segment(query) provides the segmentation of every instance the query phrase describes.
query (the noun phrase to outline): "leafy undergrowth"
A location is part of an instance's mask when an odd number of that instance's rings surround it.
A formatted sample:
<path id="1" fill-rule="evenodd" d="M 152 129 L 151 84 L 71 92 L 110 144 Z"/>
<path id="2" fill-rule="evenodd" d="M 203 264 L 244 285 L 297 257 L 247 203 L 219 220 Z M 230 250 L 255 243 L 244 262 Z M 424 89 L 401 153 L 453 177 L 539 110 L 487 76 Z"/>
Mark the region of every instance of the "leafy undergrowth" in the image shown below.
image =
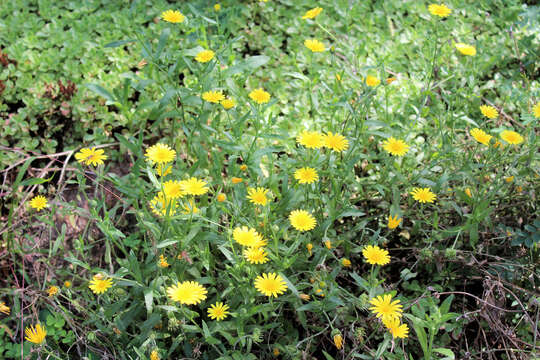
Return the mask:
<path id="1" fill-rule="evenodd" d="M 539 8 L 515 1 L 455 1 L 442 6 L 419 2 L 273 1 L 248 3 L 192 1 L 171 6 L 161 2 L 139 1 L 130 5 L 94 0 L 78 4 L 28 3 L 25 11 L 3 4 L 3 26 L 14 26 L 0 55 L 3 127 L 1 208 L 3 245 L 0 264 L 4 277 L 0 310 L 0 353 L 5 358 L 27 358 L 152 359 L 533 359 L 538 349 L 538 246 L 540 235 L 537 198 L 539 167 L 537 125 L 540 114 L 538 76 Z M 89 51 L 80 59 L 76 49 Z"/>

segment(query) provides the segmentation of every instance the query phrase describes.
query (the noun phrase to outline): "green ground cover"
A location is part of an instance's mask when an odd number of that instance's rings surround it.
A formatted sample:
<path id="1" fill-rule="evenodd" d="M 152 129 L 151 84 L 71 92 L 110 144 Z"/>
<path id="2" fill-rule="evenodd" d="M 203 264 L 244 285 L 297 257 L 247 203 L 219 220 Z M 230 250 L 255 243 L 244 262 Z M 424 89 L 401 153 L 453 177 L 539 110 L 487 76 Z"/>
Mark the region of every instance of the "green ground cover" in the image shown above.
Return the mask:
<path id="1" fill-rule="evenodd" d="M 0 291 L 0 353 L 4 358 L 117 359 L 537 359 L 539 346 L 538 265 L 540 230 L 537 195 L 540 173 L 538 150 L 540 7 L 523 1 L 451 1 L 449 16 L 438 16 L 422 1 L 223 1 L 218 4 L 206 1 L 48 1 L 18 0 L 0 4 L 0 103 L 1 239 L 0 266 L 5 276 Z M 26 333 L 24 329 L 39 324 L 47 331 L 44 338 Z M 175 21 L 161 13 L 174 9 L 184 14 Z M 378 303 L 398 299 L 403 311 Z M 311 18 L 305 12 L 318 6 L 323 10 Z"/>

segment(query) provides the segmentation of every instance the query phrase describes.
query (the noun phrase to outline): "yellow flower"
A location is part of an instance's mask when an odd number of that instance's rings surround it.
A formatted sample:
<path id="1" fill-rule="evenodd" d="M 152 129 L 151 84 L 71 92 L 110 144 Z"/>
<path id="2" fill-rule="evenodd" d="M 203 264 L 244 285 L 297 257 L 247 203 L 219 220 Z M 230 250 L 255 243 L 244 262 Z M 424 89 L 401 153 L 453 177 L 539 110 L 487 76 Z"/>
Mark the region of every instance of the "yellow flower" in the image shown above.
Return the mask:
<path id="1" fill-rule="evenodd" d="M 318 180 L 318 175 L 315 169 L 309 167 L 305 167 L 295 171 L 294 176 L 297 181 L 301 184 L 310 184 Z"/>
<path id="2" fill-rule="evenodd" d="M 389 319 L 383 320 L 383 323 L 388 329 L 394 338 L 404 338 L 408 337 L 408 332 L 409 330 L 407 324 L 401 324 L 399 319 L 397 318 L 391 318 Z"/>
<path id="3" fill-rule="evenodd" d="M 311 300 L 310 299 L 310 296 L 309 295 L 304 293 L 300 293 L 299 296 L 302 300 L 307 301 Z"/>
<path id="4" fill-rule="evenodd" d="M 160 255 L 160 258 L 158 262 L 158 266 L 162 268 L 166 268 L 170 266 L 170 265 L 167 261 L 167 259 L 163 256 L 165 255 Z"/>
<path id="5" fill-rule="evenodd" d="M 267 254 L 264 249 L 264 248 L 261 247 L 257 248 L 251 247 L 244 250 L 243 254 L 247 261 L 251 263 L 252 264 L 262 264 L 267 262 L 268 261 Z"/>
<path id="6" fill-rule="evenodd" d="M 323 289 L 316 289 L 315 293 L 320 296 L 323 297 L 325 296 L 322 290 Z"/>
<path id="7" fill-rule="evenodd" d="M 172 171 L 172 167 L 165 164 L 158 164 L 156 168 L 156 174 L 162 177 L 167 175 L 171 173 Z"/>
<path id="8" fill-rule="evenodd" d="M 327 240 L 324 242 L 326 247 L 329 249 L 333 248 L 332 247 L 332 242 L 329 240 Z"/>
<path id="9" fill-rule="evenodd" d="M 455 46 L 456 48 L 461 54 L 469 56 L 475 56 L 476 54 L 476 49 L 474 46 L 465 44 L 463 43 L 456 43 Z"/>
<path id="10" fill-rule="evenodd" d="M 331 132 L 327 132 L 329 133 L 323 136 L 324 146 L 333 150 L 334 151 L 339 152 L 343 151 L 347 149 L 349 144 L 348 140 L 343 136 L 339 134 L 334 134 Z"/>
<path id="11" fill-rule="evenodd" d="M 466 195 L 470 198 L 472 198 L 472 193 L 470 189 L 471 188 L 466 188 L 464 192 L 465 192 Z"/>
<path id="12" fill-rule="evenodd" d="M 307 11 L 302 17 L 302 19 L 313 19 L 321 13 L 323 9 L 319 7 L 317 7 Z"/>
<path id="13" fill-rule="evenodd" d="M 75 154 L 75 159 L 79 162 L 84 164 L 89 165 L 95 166 L 104 164 L 103 160 L 107 160 L 107 155 L 104 155 L 104 149 L 97 149 L 94 147 L 91 148 L 84 148 Z"/>
<path id="14" fill-rule="evenodd" d="M 246 171 L 248 167 L 246 166 L 248 165 L 243 164 L 241 165 L 240 166 L 240 170 L 242 171 Z"/>
<path id="15" fill-rule="evenodd" d="M 392 294 L 385 294 L 387 295 L 378 296 L 370 300 L 370 302 L 373 306 L 369 308 L 374 314 L 384 322 L 393 319 L 400 319 L 402 315 L 402 306 L 399 299 L 392 301 Z"/>
<path id="16" fill-rule="evenodd" d="M 387 265 L 390 261 L 390 257 L 388 251 L 377 246 L 367 245 L 362 251 L 362 253 L 367 262 L 372 265 Z"/>
<path id="17" fill-rule="evenodd" d="M 106 292 L 112 285 L 113 284 L 112 279 L 103 279 L 103 276 L 100 274 L 96 274 L 90 282 L 89 284 L 89 288 L 91 289 L 94 294 L 102 294 Z"/>
<path id="18" fill-rule="evenodd" d="M 182 190 L 182 184 L 180 181 L 174 180 L 170 180 L 164 183 L 163 184 L 163 192 L 164 194 L 167 199 L 176 199 L 184 196 L 184 194 Z"/>
<path id="19" fill-rule="evenodd" d="M 517 186 L 516 188 L 516 192 L 521 193 L 523 191 L 523 187 L 521 186 Z"/>
<path id="20" fill-rule="evenodd" d="M 476 140 L 480 143 L 489 146 L 489 143 L 492 137 L 493 136 L 489 135 L 482 130 L 477 128 L 475 128 L 470 131 L 470 135 Z"/>
<path id="21" fill-rule="evenodd" d="M 10 315 L 10 307 L 6 306 L 5 302 L 0 302 L 0 312 L 1 312 L 7 315 Z"/>
<path id="22" fill-rule="evenodd" d="M 215 11 L 219 11 L 221 10 L 221 6 L 219 3 L 214 5 L 214 9 Z"/>
<path id="23" fill-rule="evenodd" d="M 232 183 L 235 184 L 241 183 L 243 180 L 242 178 L 236 177 L 232 177 L 231 180 Z"/>
<path id="24" fill-rule="evenodd" d="M 540 118 L 540 102 L 535 105 L 534 105 L 533 109 L 533 113 L 536 118 Z"/>
<path id="25" fill-rule="evenodd" d="M 274 273 L 264 273 L 255 279 L 254 285 L 257 290 L 264 295 L 277 297 L 279 295 L 285 292 L 288 288 L 285 282 L 281 276 Z"/>
<path id="26" fill-rule="evenodd" d="M 505 180 L 508 184 L 509 183 L 513 182 L 514 178 L 514 176 L 508 176 L 510 177 L 506 177 Z"/>
<path id="27" fill-rule="evenodd" d="M 212 50 L 203 50 L 198 53 L 197 54 L 195 58 L 196 61 L 201 63 L 205 63 L 210 61 L 214 58 L 215 54 Z"/>
<path id="28" fill-rule="evenodd" d="M 431 192 L 430 188 L 413 188 L 411 195 L 413 195 L 413 198 L 421 203 L 431 203 L 435 200 L 436 196 L 433 192 Z"/>
<path id="29" fill-rule="evenodd" d="M 409 145 L 407 145 L 404 141 L 396 139 L 392 137 L 389 138 L 383 142 L 383 149 L 389 153 L 394 156 L 404 156 L 409 150 Z"/>
<path id="30" fill-rule="evenodd" d="M 34 327 L 35 326 L 26 327 L 25 330 L 25 335 L 26 333 L 25 339 L 30 342 L 37 344 L 41 344 L 44 340 L 47 334 L 46 329 L 43 327 L 39 323 Z"/>
<path id="31" fill-rule="evenodd" d="M 393 82 L 397 80 L 397 78 L 395 77 L 390 77 L 386 79 L 387 84 L 391 84 Z"/>
<path id="32" fill-rule="evenodd" d="M 182 191 L 186 194 L 191 195 L 202 195 L 208 192 L 210 190 L 206 187 L 207 183 L 194 177 L 191 177 L 190 179 L 182 181 L 181 183 L 182 187 Z"/>
<path id="33" fill-rule="evenodd" d="M 221 101 L 221 105 L 222 105 L 224 109 L 228 110 L 236 106 L 236 104 L 235 100 L 231 98 L 228 98 Z"/>
<path id="34" fill-rule="evenodd" d="M 150 355 L 150 360 L 160 360 L 159 354 L 158 354 L 157 350 L 153 350 Z"/>
<path id="35" fill-rule="evenodd" d="M 273 354 L 275 358 L 276 357 L 279 356 L 280 352 L 278 348 L 276 346 L 273 350 Z"/>
<path id="36" fill-rule="evenodd" d="M 254 248 L 262 247 L 262 246 L 266 245 L 266 241 L 262 237 L 255 229 L 246 227 L 245 225 L 241 227 L 236 227 L 233 231 L 233 239 L 238 243 L 243 246 Z"/>
<path id="37" fill-rule="evenodd" d="M 29 203 L 30 206 L 38 211 L 40 211 L 44 208 L 47 207 L 47 200 L 44 196 L 40 195 L 38 195 L 31 199 L 31 200 Z"/>
<path id="38" fill-rule="evenodd" d="M 268 103 L 270 99 L 270 94 L 261 88 L 259 88 L 254 90 L 249 93 L 249 97 L 254 101 L 259 104 Z"/>
<path id="39" fill-rule="evenodd" d="M 69 281 L 65 281 L 64 284 L 64 285 L 66 288 L 70 288 L 72 285 L 73 284 Z"/>
<path id="40" fill-rule="evenodd" d="M 324 138 L 322 134 L 318 132 L 314 131 L 307 131 L 305 130 L 297 136 L 297 143 L 306 147 L 309 148 L 315 149 L 320 148 L 324 145 Z"/>
<path id="41" fill-rule="evenodd" d="M 213 103 L 218 103 L 223 100 L 226 99 L 221 91 L 208 91 L 203 93 L 202 98 L 206 101 Z"/>
<path id="42" fill-rule="evenodd" d="M 147 160 L 153 164 L 156 163 L 162 165 L 173 161 L 176 155 L 176 151 L 171 149 L 168 145 L 160 143 L 154 145 L 147 149 L 145 155 L 147 158 Z"/>
<path id="43" fill-rule="evenodd" d="M 164 11 L 161 15 L 162 19 L 168 22 L 175 23 L 182 23 L 185 19 L 184 15 L 179 11 L 175 10 L 166 10 L 168 11 Z"/>
<path id="44" fill-rule="evenodd" d="M 183 209 L 182 213 L 186 215 L 193 214 L 197 214 L 199 211 L 199 209 L 194 202 L 193 199 L 189 199 L 190 200 L 183 204 Z"/>
<path id="45" fill-rule="evenodd" d="M 48 290 L 47 291 L 49 297 L 52 297 L 58 293 L 59 289 L 57 286 L 50 286 Z"/>
<path id="46" fill-rule="evenodd" d="M 443 4 L 430 4 L 428 7 L 429 12 L 433 15 L 440 16 L 438 17 L 444 18 L 449 16 L 452 10 L 445 5 Z"/>
<path id="47" fill-rule="evenodd" d="M 522 136 L 516 132 L 508 130 L 505 130 L 501 132 L 500 136 L 503 140 L 509 144 L 512 144 L 516 145 L 522 143 L 524 140 Z"/>
<path id="48" fill-rule="evenodd" d="M 493 119 L 498 117 L 498 111 L 493 106 L 485 105 L 481 105 L 480 107 L 481 113 L 485 116 L 490 119 Z"/>
<path id="49" fill-rule="evenodd" d="M 304 41 L 304 45 L 313 52 L 321 52 L 325 51 L 325 47 L 323 43 L 316 39 L 307 39 Z"/>
<path id="50" fill-rule="evenodd" d="M 191 305 L 197 304 L 206 299 L 207 290 L 201 285 L 197 282 L 193 281 L 185 281 L 181 283 L 180 282 L 167 288 L 167 293 L 170 299 L 174 301 L 179 302 L 182 304 Z"/>
<path id="51" fill-rule="evenodd" d="M 306 246 L 307 249 L 309 253 L 309 256 L 313 255 L 312 254 L 313 245 L 312 243 L 308 243 Z"/>
<path id="52" fill-rule="evenodd" d="M 174 199 L 168 198 L 164 196 L 163 192 L 159 192 L 150 202 L 150 206 L 153 213 L 159 216 L 163 216 L 167 215 L 172 216 L 176 214 L 176 209 L 178 205 Z"/>
<path id="53" fill-rule="evenodd" d="M 350 260 L 346 258 L 343 258 L 341 261 L 342 265 L 345 267 L 351 267 L 351 263 L 352 264 Z"/>
<path id="54" fill-rule="evenodd" d="M 368 86 L 373 87 L 374 87 L 380 84 L 380 80 L 374 76 L 368 75 L 365 81 Z"/>
<path id="55" fill-rule="evenodd" d="M 258 205 L 262 205 L 263 206 L 267 204 L 268 200 L 266 196 L 266 195 L 269 191 L 268 189 L 264 189 L 264 188 L 259 187 L 257 188 L 248 188 L 248 194 L 247 199 L 249 199 L 251 203 Z"/>
<path id="56" fill-rule="evenodd" d="M 341 350 L 343 346 L 343 340 L 342 335 L 338 333 L 339 334 L 337 334 L 333 336 L 333 340 L 335 345 L 338 350 Z"/>
<path id="57" fill-rule="evenodd" d="M 222 303 L 224 302 L 215 302 L 217 303 L 211 305 L 208 309 L 208 315 L 211 319 L 215 320 L 220 321 L 227 317 L 230 312 L 228 312 L 229 306 L 225 304 Z"/>
<path id="58" fill-rule="evenodd" d="M 402 220 L 400 217 L 399 219 L 397 214 L 393 218 L 390 214 L 388 217 L 388 225 L 387 225 L 389 229 L 394 229 L 397 227 L 398 227 Z"/>
<path id="59" fill-rule="evenodd" d="M 222 193 L 221 193 L 217 195 L 216 199 L 218 202 L 222 202 L 226 201 L 226 195 Z"/>
<path id="60" fill-rule="evenodd" d="M 311 214 L 304 210 L 295 210 L 290 213 L 289 218 L 291 224 L 296 230 L 303 231 L 308 231 L 313 229 L 316 225 L 316 220 Z"/>

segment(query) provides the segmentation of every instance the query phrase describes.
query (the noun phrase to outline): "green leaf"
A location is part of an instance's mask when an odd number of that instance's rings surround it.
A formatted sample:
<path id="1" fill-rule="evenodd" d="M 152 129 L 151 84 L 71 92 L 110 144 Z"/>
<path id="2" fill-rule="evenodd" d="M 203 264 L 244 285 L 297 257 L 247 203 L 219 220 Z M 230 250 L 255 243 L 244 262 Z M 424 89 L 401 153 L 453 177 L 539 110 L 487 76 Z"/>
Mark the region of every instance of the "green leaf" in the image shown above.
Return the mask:
<path id="1" fill-rule="evenodd" d="M 436 348 L 432 350 L 434 351 L 441 354 L 447 356 L 441 360 L 455 360 L 455 355 L 450 349 L 442 348 Z"/>
<path id="2" fill-rule="evenodd" d="M 135 42 L 137 40 L 135 39 L 130 39 L 128 40 L 120 40 L 111 42 L 104 45 L 104 48 L 112 48 L 121 46 L 126 44 Z"/>
<path id="3" fill-rule="evenodd" d="M 86 84 L 86 87 L 90 90 L 99 95 L 105 98 L 109 103 L 114 104 L 117 102 L 114 96 L 107 90 L 101 86 L 96 84 Z"/>

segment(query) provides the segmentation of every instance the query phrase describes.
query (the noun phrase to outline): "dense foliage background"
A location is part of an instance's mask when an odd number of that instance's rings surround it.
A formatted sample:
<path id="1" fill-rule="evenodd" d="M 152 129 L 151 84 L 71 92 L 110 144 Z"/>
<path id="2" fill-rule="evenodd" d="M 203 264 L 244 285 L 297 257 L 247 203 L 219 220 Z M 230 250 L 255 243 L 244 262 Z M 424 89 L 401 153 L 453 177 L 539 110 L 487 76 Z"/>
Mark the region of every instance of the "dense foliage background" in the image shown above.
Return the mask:
<path id="1" fill-rule="evenodd" d="M 246 359 L 537 359 L 540 348 L 538 270 L 540 223 L 536 193 L 539 187 L 538 120 L 534 108 L 540 101 L 540 7 L 530 1 L 452 1 L 445 4 L 453 11 L 446 19 L 431 15 L 424 1 L 221 1 L 219 10 L 209 1 L 14 0 L 0 3 L 0 235 L 1 301 L 11 309 L 0 315 L 0 358 L 30 358 L 147 359 L 154 350 L 161 358 Z M 206 181 L 210 190 L 174 216 L 156 216 L 149 204 L 167 181 L 195 177 Z M 410 332 L 405 339 L 393 338 L 369 309 L 371 298 L 389 293 L 400 300 Z M 241 225 L 256 228 L 268 242 L 269 263 L 250 265 L 233 239 L 233 230 Z M 198 281 L 208 289 L 208 298 L 200 304 L 185 307 L 167 298 L 167 288 L 178 281 Z M 342 134 L 350 145 L 343 152 L 304 147 L 296 139 L 304 130 Z M 145 156 L 148 147 L 163 142 L 177 152 L 169 175 L 160 178 Z M 274 299 L 262 295 L 253 287 L 256 275 L 277 272 L 286 280 L 288 291 Z M 85 166 L 74 159 L 81 147 L 101 147 L 108 157 L 102 166 Z M 309 210 L 318 222 L 313 230 L 302 232 L 291 226 L 288 216 L 295 209 Z M 388 250 L 392 260 L 385 266 L 369 266 L 361 252 L 369 243 Z M 47 328 L 46 343 L 39 346 L 24 340 L 24 327 L 40 322 Z M 202 99 L 202 93 L 217 90 L 237 102 L 230 110 Z M 390 137 L 403 140 L 411 147 L 405 156 L 392 156 L 381 145 Z M 115 285 L 99 296 L 87 287 L 95 274 L 105 274 Z M 302 166 L 316 168 L 319 178 L 313 185 L 299 184 L 293 173 Z M 228 303 L 231 314 L 221 322 L 208 318 L 207 309 L 217 301 Z M 250 187 L 268 188 L 269 205 L 259 206 L 245 199 Z M 436 196 L 435 203 L 419 204 L 410 194 L 414 187 L 430 188 Z M 181 23 L 168 23 L 159 17 L 167 9 L 179 10 L 187 18 Z M 500 139 L 504 129 L 518 132 L 525 141 L 514 146 Z M 271 94 L 270 102 L 258 105 L 248 94 L 259 87 Z M 480 144 L 469 132 L 478 127 L 494 137 L 488 145 Z M 37 212 L 28 202 L 39 193 L 47 198 L 49 207 Z M 311 52 L 304 44 L 305 39 L 319 39 L 325 46 L 325 52 Z M 194 57 L 205 48 L 217 54 L 209 63 L 198 63 Z M 476 56 L 461 55 L 454 45 L 461 42 L 475 46 Z M 492 105 L 498 112 L 494 119 L 482 115 L 480 105 Z M 306 11 L 318 6 L 324 10 L 314 19 L 302 19 Z M 390 215 L 403 219 L 396 229 L 387 227 Z M 365 84 L 368 75 L 381 81 L 376 87 Z M 168 260 L 170 267 L 160 267 L 160 255 Z M 343 338 L 343 347 L 336 346 L 336 334 Z M 51 285 L 60 290 L 50 296 Z"/>

